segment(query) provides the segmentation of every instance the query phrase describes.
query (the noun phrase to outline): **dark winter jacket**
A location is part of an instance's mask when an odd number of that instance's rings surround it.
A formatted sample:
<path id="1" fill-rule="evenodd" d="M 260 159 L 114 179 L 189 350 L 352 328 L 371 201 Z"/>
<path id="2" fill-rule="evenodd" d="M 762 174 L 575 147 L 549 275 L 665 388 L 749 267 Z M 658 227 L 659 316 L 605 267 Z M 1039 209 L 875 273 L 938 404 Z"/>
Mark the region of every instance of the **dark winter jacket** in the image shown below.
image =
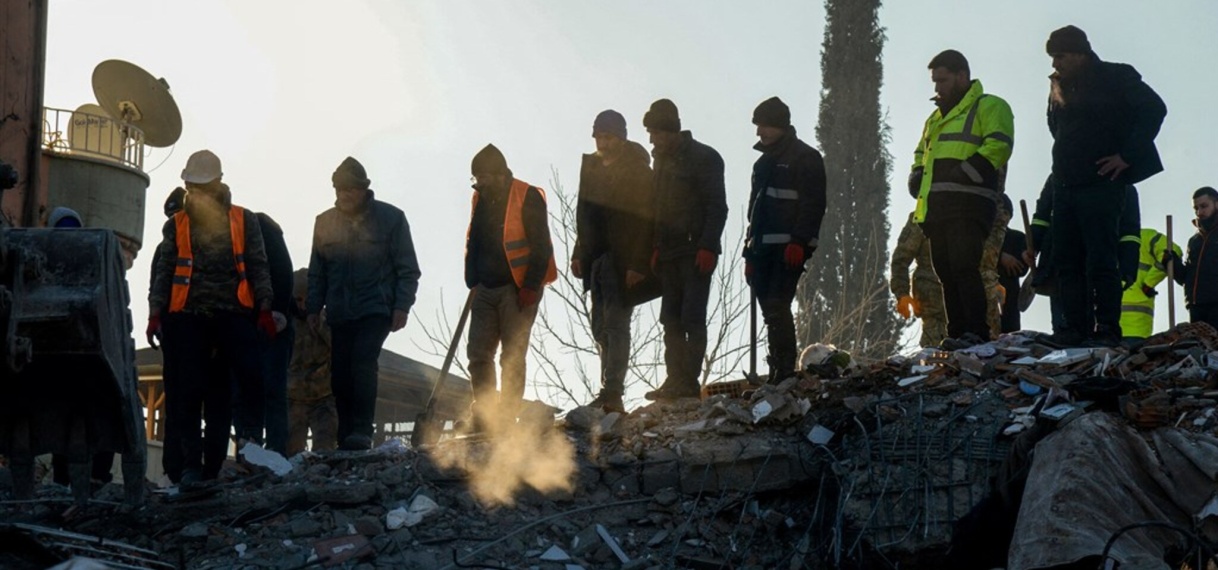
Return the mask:
<path id="1" fill-rule="evenodd" d="M 653 173 L 649 165 L 650 157 L 646 150 L 637 142 L 628 142 L 620 157 L 607 167 L 598 154 L 583 154 L 577 209 L 576 241 L 572 255 L 581 264 L 585 289 L 590 288 L 593 262 L 607 255 L 612 264 L 617 283 L 624 285 L 626 273 L 629 269 L 645 276 L 652 274 L 648 267 L 653 245 Z"/>
<path id="2" fill-rule="evenodd" d="M 795 127 L 788 127 L 788 134 L 768 148 L 759 143 L 753 148 L 764 153 L 754 164 L 748 214 L 749 226 L 745 248 L 745 257 L 782 256 L 787 244 L 793 243 L 812 248 L 817 246 L 820 227 L 826 208 L 826 177 L 823 159 L 818 151 L 797 138 Z"/>
<path id="3" fill-rule="evenodd" d="M 717 254 L 722 253 L 720 240 L 726 222 L 728 209 L 726 202 L 723 161 L 719 153 L 712 148 L 693 139 L 690 131 L 682 131 L 682 144 L 670 155 L 656 154 L 654 168 L 655 192 L 655 228 L 654 241 L 661 260 L 694 255 L 701 248 Z"/>
<path id="4" fill-rule="evenodd" d="M 231 193 L 226 185 L 219 183 L 213 197 L 207 190 L 193 189 L 186 197 L 184 210 L 190 222 L 190 236 L 192 255 L 192 270 L 189 292 L 183 312 L 208 316 L 218 313 L 250 313 L 239 302 L 237 292 L 240 281 L 234 256 L 229 215 Z M 253 290 L 256 309 L 270 305 L 274 295 L 263 237 L 257 215 L 243 208 L 245 241 L 244 250 L 246 275 Z M 161 242 L 155 255 L 149 294 L 149 305 L 154 312 L 168 309 L 178 256 L 176 223 L 172 217 L 163 225 Z"/>
<path id="5" fill-rule="evenodd" d="M 257 213 L 267 257 L 273 293 L 273 300 L 270 308 L 286 316 L 294 315 L 296 304 L 293 299 L 293 275 L 294 267 L 280 226 L 268 215 L 264 213 Z"/>
<path id="6" fill-rule="evenodd" d="M 515 283 L 504 249 L 504 229 L 510 186 L 502 188 L 487 188 L 479 190 L 478 200 L 473 210 L 466 247 L 465 268 L 464 274 L 467 287 L 472 288 L 478 286 L 493 288 Z M 548 227 L 546 203 L 538 187 L 530 187 L 525 197 L 521 215 L 530 252 L 528 259 L 529 267 L 522 287 L 535 290 L 541 289 L 553 250 Z"/>
<path id="7" fill-rule="evenodd" d="M 1053 79 L 1059 86 L 1065 105 L 1050 100 L 1047 116 L 1049 129 L 1053 137 L 1053 173 L 1061 187 L 1088 186 L 1108 181 L 1098 175 L 1097 161 L 1104 157 L 1118 154 L 1130 165 L 1116 181 L 1122 184 L 1137 184 L 1164 169 L 1154 142 L 1167 111 L 1164 102 L 1142 79 L 1134 67 L 1124 64 L 1104 62 L 1094 56 L 1078 78 L 1071 80 Z"/>
<path id="8" fill-rule="evenodd" d="M 415 302 L 420 272 L 407 219 L 401 210 L 389 204 L 376 200 L 371 191 L 364 206 L 354 213 L 341 212 L 336 206 L 316 217 L 308 279 L 308 294 L 306 307 L 309 314 L 318 314 L 325 307 L 328 323 L 339 324 L 370 316 L 391 316 L 393 310 L 409 311 Z"/>
<path id="9" fill-rule="evenodd" d="M 1055 176 L 1051 174 L 1046 180 L 1041 192 L 1037 199 L 1031 227 L 1034 248 L 1040 254 L 1034 284 L 1038 286 L 1047 285 L 1053 271 L 1053 247 L 1050 228 L 1053 215 L 1053 200 L 1056 189 Z M 1136 276 L 1137 271 L 1141 221 L 1138 194 L 1134 186 L 1128 184 L 1124 190 L 1125 205 L 1119 224 L 1121 239 L 1118 249 L 1118 256 L 1122 278 L 1127 280 L 1130 275 Z"/>
<path id="10" fill-rule="evenodd" d="M 1218 231 L 1214 231 L 1218 225 L 1218 217 L 1212 217 L 1203 221 L 1194 220 L 1198 232 L 1189 239 L 1186 259 L 1182 265 L 1178 264 L 1175 273 L 1175 280 L 1184 287 L 1187 306 L 1218 303 Z"/>

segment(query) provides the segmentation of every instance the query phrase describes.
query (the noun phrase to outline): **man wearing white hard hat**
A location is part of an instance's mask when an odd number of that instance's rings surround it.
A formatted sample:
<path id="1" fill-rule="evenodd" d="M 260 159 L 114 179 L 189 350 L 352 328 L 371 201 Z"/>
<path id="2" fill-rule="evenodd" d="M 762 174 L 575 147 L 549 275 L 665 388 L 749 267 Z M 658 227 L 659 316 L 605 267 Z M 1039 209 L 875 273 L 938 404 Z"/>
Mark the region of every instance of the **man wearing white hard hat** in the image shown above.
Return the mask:
<path id="1" fill-rule="evenodd" d="M 147 340 L 154 349 L 160 339 L 165 347 L 165 382 L 168 430 L 176 432 L 183 458 L 181 484 L 216 478 L 225 456 L 230 421 L 207 426 L 207 443 L 201 439 L 199 428 L 202 406 L 229 408 L 230 374 L 208 373 L 213 353 L 236 381 L 242 400 L 240 426 L 262 425 L 262 386 L 258 334 L 273 338 L 277 330 L 271 313 L 272 287 L 260 225 L 254 212 L 232 204 L 230 189 L 222 181 L 221 159 L 206 149 L 191 155 L 181 175 L 187 189 L 183 208 L 165 223 L 150 287 Z M 238 439 L 257 440 L 261 434 L 237 433 Z"/>

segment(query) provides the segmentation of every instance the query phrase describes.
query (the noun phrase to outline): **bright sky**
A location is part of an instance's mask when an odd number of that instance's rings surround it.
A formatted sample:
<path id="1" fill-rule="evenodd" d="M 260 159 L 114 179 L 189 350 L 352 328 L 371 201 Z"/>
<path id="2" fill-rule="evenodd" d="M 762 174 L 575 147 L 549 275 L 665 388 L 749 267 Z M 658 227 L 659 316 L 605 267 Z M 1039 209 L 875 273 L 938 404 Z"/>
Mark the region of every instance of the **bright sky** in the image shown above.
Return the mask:
<path id="1" fill-rule="evenodd" d="M 683 126 L 724 155 L 732 224 L 742 223 L 756 138 L 750 120 L 754 105 L 774 94 L 788 103 L 803 139 L 814 145 L 821 76 L 819 62 L 824 26 L 824 6 L 809 0 L 773 0 L 763 3 L 696 0 L 588 2 L 571 0 L 299 1 L 50 0 L 45 105 L 70 109 L 94 101 L 90 81 L 92 67 L 108 58 L 126 59 L 167 80 L 183 115 L 183 134 L 175 149 L 152 149 L 145 163 L 153 178 L 148 194 L 144 249 L 130 274 L 137 343 L 141 346 L 151 249 L 159 239 L 162 204 L 191 152 L 206 147 L 219 154 L 236 203 L 271 214 L 284 227 L 295 266 L 307 265 L 314 216 L 333 204 L 330 173 L 349 154 L 365 164 L 378 198 L 402 207 L 410 221 L 423 273 L 418 301 L 408 329 L 391 336 L 385 347 L 438 365 L 410 342 L 423 339 L 418 320 L 434 321 L 442 290 L 451 313 L 464 294 L 462 255 L 469 205 L 469 160 L 488 141 L 500 146 L 518 178 L 547 188 L 554 168 L 570 192 L 577 187 L 580 154 L 594 150 L 590 127 L 596 113 L 610 107 L 626 115 L 631 138 L 647 144 L 641 118 L 652 100 L 665 96 L 678 103 Z M 1043 118 L 1051 63 L 1043 48 L 1050 31 L 1068 23 L 1084 28 L 1101 59 L 1133 64 L 1166 102 L 1170 113 L 1157 140 L 1167 171 L 1140 185 L 1144 226 L 1162 227 L 1165 214 L 1174 214 L 1177 243 L 1191 234 L 1191 191 L 1216 183 L 1213 94 L 1218 92 L 1218 4 L 1210 0 L 1174 0 L 1168 3 L 1114 0 L 934 1 L 892 1 L 880 11 L 885 32 L 883 105 L 891 131 L 893 240 L 913 203 L 904 189 L 905 175 L 933 94 L 926 63 L 943 48 L 961 49 L 987 90 L 1008 100 L 1016 116 L 1016 144 L 1007 186 L 1012 199 L 1033 202 L 1049 169 L 1051 141 Z M 1042 297 L 1024 316 L 1024 327 L 1048 331 L 1048 304 Z M 1158 328 L 1166 328 L 1166 295 L 1159 295 Z M 1187 318 L 1178 290 L 1178 316 Z"/>

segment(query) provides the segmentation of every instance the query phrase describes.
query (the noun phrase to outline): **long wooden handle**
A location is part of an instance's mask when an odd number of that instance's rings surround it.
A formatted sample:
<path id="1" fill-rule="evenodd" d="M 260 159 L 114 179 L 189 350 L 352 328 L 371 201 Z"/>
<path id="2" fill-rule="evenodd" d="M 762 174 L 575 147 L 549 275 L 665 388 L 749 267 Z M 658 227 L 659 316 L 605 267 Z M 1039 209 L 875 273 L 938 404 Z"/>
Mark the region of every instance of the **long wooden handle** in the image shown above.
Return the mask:
<path id="1" fill-rule="evenodd" d="M 1175 287 L 1174 276 L 1174 255 L 1172 255 L 1166 265 L 1166 271 L 1168 278 L 1168 297 L 1169 325 L 1172 329 L 1176 326 L 1175 305 L 1175 298 L 1174 291 Z M 1166 221 L 1167 251 L 1174 253 L 1172 222 L 1172 216 L 1167 214 Z"/>

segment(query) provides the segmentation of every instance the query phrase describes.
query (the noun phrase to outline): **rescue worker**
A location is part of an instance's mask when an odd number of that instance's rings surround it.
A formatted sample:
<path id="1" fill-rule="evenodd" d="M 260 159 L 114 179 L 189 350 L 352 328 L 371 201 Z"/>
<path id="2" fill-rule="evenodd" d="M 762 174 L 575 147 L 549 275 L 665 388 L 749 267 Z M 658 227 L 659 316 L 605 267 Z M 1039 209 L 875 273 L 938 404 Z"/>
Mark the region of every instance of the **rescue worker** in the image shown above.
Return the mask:
<path id="1" fill-rule="evenodd" d="M 1001 308 L 1005 299 L 1005 292 L 1000 283 L 999 273 L 1002 249 L 1011 215 L 1012 206 L 1009 197 L 1002 193 L 994 219 L 983 247 L 980 269 L 987 300 L 986 309 L 986 321 L 989 333 L 985 338 L 986 340 L 997 338 L 1001 333 Z M 1000 172 L 1000 178 L 1004 177 Z"/>
<path id="2" fill-rule="evenodd" d="M 199 427 L 202 407 L 217 411 L 214 427 L 209 413 L 208 432 L 221 430 L 227 435 L 231 419 L 230 378 L 234 378 L 250 401 L 238 411 L 245 415 L 237 424 L 251 427 L 262 424 L 262 382 L 258 331 L 270 339 L 277 333 L 271 311 L 273 293 L 260 225 L 255 214 L 232 203 L 230 190 L 222 181 L 221 162 L 216 155 L 204 149 L 191 155 L 182 173 L 187 192 L 183 209 L 165 223 L 151 278 L 147 335 L 149 344 L 156 348 L 156 339 L 162 339 L 165 351 L 164 384 L 169 431 L 180 442 L 182 463 L 181 484 L 217 478 L 226 451 L 209 444 L 205 455 Z M 237 432 L 238 440 L 257 440 L 255 432 Z"/>
<path id="3" fill-rule="evenodd" d="M 292 289 L 293 285 L 293 264 L 280 226 L 267 213 L 258 212 L 257 216 L 261 227 L 266 251 L 273 291 L 272 312 L 277 332 L 274 339 L 267 339 L 262 346 L 264 420 L 263 425 L 253 427 L 253 431 L 260 432 L 265 428 L 265 447 L 281 454 L 286 453 L 288 433 L 287 375 L 296 329 L 289 317 L 293 311 Z M 238 401 L 242 400 L 238 393 Z"/>
<path id="4" fill-rule="evenodd" d="M 648 400 L 700 397 L 700 376 L 707 345 L 707 311 L 712 275 L 721 251 L 720 241 L 727 215 L 723 160 L 716 150 L 692 138 L 690 131 L 682 131 L 677 106 L 669 99 L 659 99 L 651 105 L 643 120 L 653 147 L 655 196 L 655 231 L 651 265 L 661 281 L 662 295 L 660 320 L 664 330 L 666 379 L 660 387 L 643 395 Z"/>
<path id="5" fill-rule="evenodd" d="M 930 241 L 934 267 L 943 287 L 949 337 L 943 348 L 958 349 L 983 342 L 990 335 L 986 320 L 986 293 L 980 270 L 983 246 L 994 222 L 1000 190 L 999 175 L 1012 154 L 1014 133 L 1013 116 L 1009 105 L 1001 98 L 985 93 L 980 81 L 972 79 L 967 59 L 959 51 L 947 50 L 935 56 L 928 65 L 935 88 L 937 109 L 928 118 L 914 154 L 914 162 L 909 180 L 909 191 L 917 200 L 915 218 Z"/>
<path id="6" fill-rule="evenodd" d="M 746 280 L 753 289 L 767 328 L 769 351 L 769 383 L 776 384 L 794 375 L 798 356 L 794 319 L 791 308 L 806 262 L 817 248 L 820 225 L 826 209 L 826 178 L 823 160 L 819 152 L 799 139 L 791 123 L 789 107 L 777 97 L 770 97 L 755 108 L 752 119 L 759 141 L 753 148 L 763 153 L 754 164 L 748 213 L 749 224 L 744 250 Z"/>
<path id="7" fill-rule="evenodd" d="M 1119 267 L 1120 222 L 1126 201 L 1121 199 L 1125 186 L 1136 184 L 1163 170 L 1154 141 L 1167 110 L 1163 102 L 1130 65 L 1102 62 L 1092 50 L 1084 31 L 1068 25 L 1053 32 L 1045 45 L 1054 67 L 1047 115 L 1049 130 L 1054 139 L 1052 172 L 1055 183 L 1053 225 L 1054 252 L 1066 328 L 1054 338 L 1058 344 L 1075 347 L 1090 339 L 1093 344 L 1112 346 L 1120 342 L 1120 310 L 1122 283 Z M 1086 317 L 1089 307 L 1093 309 L 1095 325 Z"/>
<path id="8" fill-rule="evenodd" d="M 920 347 L 938 347 L 947 338 L 946 313 L 943 305 L 942 286 L 934 272 L 929 242 L 911 213 L 898 238 L 890 263 L 890 288 L 896 299 L 896 312 L 906 319 L 921 318 L 922 333 L 920 339 Z M 909 268 L 916 260 L 917 266 L 912 275 L 912 289 Z"/>
<path id="9" fill-rule="evenodd" d="M 343 450 L 368 450 L 372 446 L 378 381 L 378 357 L 388 334 L 402 330 L 407 324 L 409 312 L 416 299 L 420 272 L 408 222 L 402 210 L 376 199 L 364 167 L 354 158 L 346 157 L 331 176 L 336 195 L 335 206 L 316 217 L 308 276 L 307 323 L 316 330 L 321 327 L 323 308 L 332 333 L 331 383 L 338 414 L 337 444 Z"/>
<path id="10" fill-rule="evenodd" d="M 331 333 L 324 314 L 320 316 L 317 327 L 308 326 L 306 319 L 306 303 L 308 287 L 308 269 L 300 269 L 293 274 L 294 309 L 290 314 L 295 323 L 296 331 L 288 372 L 287 399 L 289 404 L 288 419 L 289 433 L 286 448 L 287 456 L 293 456 L 305 450 L 310 430 L 312 433 L 312 451 L 334 450 L 337 439 L 337 412 L 331 384 Z"/>
<path id="11" fill-rule="evenodd" d="M 471 163 L 474 191 L 466 245 L 465 280 L 468 287 L 476 290 L 471 309 L 467 352 L 473 400 L 471 404 L 471 428 L 477 432 L 495 432 L 515 423 L 523 398 L 526 380 L 526 359 L 532 326 L 537 315 L 544 287 L 558 278 L 547 220 L 545 195 L 543 190 L 515 178 L 502 153 L 490 143 L 475 155 Z M 501 346 L 502 389 L 498 393 L 494 359 Z"/>
<path id="12" fill-rule="evenodd" d="M 653 222 L 651 212 L 654 199 L 649 154 L 641 145 L 628 139 L 626 122 L 622 114 L 606 109 L 595 118 L 593 129 L 597 152 L 583 155 L 577 209 L 576 241 L 571 258 L 571 273 L 583 281 L 585 290 L 591 291 L 590 315 L 593 335 L 597 343 L 601 364 L 601 390 L 589 406 L 601 408 L 607 412 L 625 412 L 622 398 L 631 348 L 631 320 L 634 306 L 658 296 L 658 280 L 652 277 L 648 265 L 652 242 Z"/>
<path id="13" fill-rule="evenodd" d="M 1018 300 L 1019 292 L 1021 286 L 1020 279 L 1028 273 L 1028 266 L 1022 261 L 1022 255 L 1026 248 L 1026 237 L 1024 232 L 1008 227 L 1005 233 L 997 269 L 1001 306 L 1000 333 L 1008 333 L 1021 330 L 1021 320 Z"/>
<path id="14" fill-rule="evenodd" d="M 1218 221 L 1218 190 L 1207 186 L 1196 190 L 1193 195 L 1194 210 L 1196 215 L 1194 222 L 1198 232 L 1188 239 L 1187 258 L 1182 261 L 1174 254 L 1169 257 L 1175 265 L 1174 279 L 1184 287 L 1186 302 L 1192 322 L 1205 322 L 1218 329 L 1218 232 L 1214 229 Z M 1214 244 L 1213 249 L 1208 246 Z"/>
<path id="15" fill-rule="evenodd" d="M 1163 261 L 1167 254 L 1168 243 L 1165 235 L 1151 228 L 1143 228 L 1140 233 L 1140 245 L 1137 274 L 1132 286 L 1125 289 L 1122 298 L 1122 312 L 1120 324 L 1125 342 L 1135 342 L 1149 337 L 1153 333 L 1155 297 L 1159 292 L 1154 288 L 1167 277 Z M 1178 246 L 1171 244 L 1174 254 L 1178 256 L 1182 252 Z"/>

